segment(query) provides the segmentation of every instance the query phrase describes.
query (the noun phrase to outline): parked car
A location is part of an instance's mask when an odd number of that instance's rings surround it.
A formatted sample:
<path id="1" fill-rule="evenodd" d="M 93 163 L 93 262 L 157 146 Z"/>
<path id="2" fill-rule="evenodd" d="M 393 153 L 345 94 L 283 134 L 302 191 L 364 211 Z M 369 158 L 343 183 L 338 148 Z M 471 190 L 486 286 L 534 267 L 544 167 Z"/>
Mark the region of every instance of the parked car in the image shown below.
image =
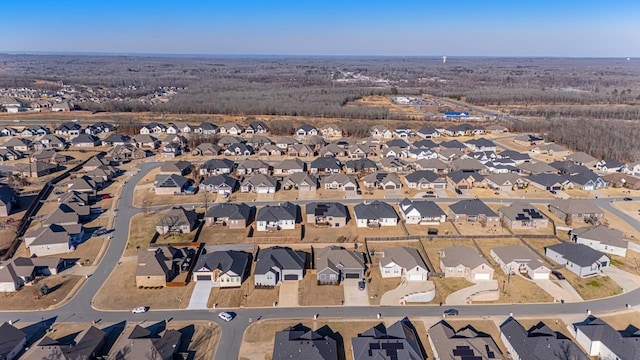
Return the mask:
<path id="1" fill-rule="evenodd" d="M 455 189 L 455 191 L 458 195 L 462 195 L 462 191 L 459 189 Z"/>
<path id="2" fill-rule="evenodd" d="M 428 228 L 427 235 L 433 236 L 438 235 L 438 229 L 434 228 L 430 228 L 429 230 Z"/>
<path id="3" fill-rule="evenodd" d="M 102 228 L 93 232 L 93 237 L 100 236 L 107 234 L 107 230 L 103 228 Z"/>
<path id="4" fill-rule="evenodd" d="M 558 271 L 552 271 L 552 274 L 559 280 L 565 280 L 565 278 L 563 274 Z"/>
<path id="5" fill-rule="evenodd" d="M 145 306 L 141 306 L 139 307 L 133 308 L 131 312 L 135 314 L 143 313 L 147 312 L 149 308 Z"/>
<path id="6" fill-rule="evenodd" d="M 103 194 L 101 197 L 102 200 L 111 199 L 112 197 L 112 195 L 108 194 Z"/>
<path id="7" fill-rule="evenodd" d="M 629 197 L 626 197 L 622 199 L 625 201 L 632 201 L 633 199 Z"/>
<path id="8" fill-rule="evenodd" d="M 230 313 L 226 312 L 222 312 L 218 314 L 219 318 L 227 322 L 231 321 L 233 318 L 233 317 Z"/>
<path id="9" fill-rule="evenodd" d="M 550 190 L 550 193 L 554 195 L 555 195 L 558 193 L 554 190 Z"/>
<path id="10" fill-rule="evenodd" d="M 456 309 L 451 308 L 444 311 L 443 314 L 446 316 L 455 316 L 459 315 L 459 311 Z"/>
<path id="11" fill-rule="evenodd" d="M 366 284 L 365 280 L 360 280 L 358 283 L 358 289 L 362 291 L 365 290 L 366 286 Z"/>

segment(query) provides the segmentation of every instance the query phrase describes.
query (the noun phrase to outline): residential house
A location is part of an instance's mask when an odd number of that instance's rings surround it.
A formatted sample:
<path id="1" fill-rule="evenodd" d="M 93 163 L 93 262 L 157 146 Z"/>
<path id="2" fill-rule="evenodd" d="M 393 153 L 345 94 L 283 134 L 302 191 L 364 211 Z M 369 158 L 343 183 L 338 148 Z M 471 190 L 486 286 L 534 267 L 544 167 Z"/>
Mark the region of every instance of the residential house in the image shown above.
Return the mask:
<path id="1" fill-rule="evenodd" d="M 132 143 L 134 141 L 129 136 L 121 134 L 113 133 L 102 140 L 102 146 L 108 146 L 123 145 Z"/>
<path id="2" fill-rule="evenodd" d="M 255 211 L 255 208 L 244 203 L 218 203 L 209 208 L 205 215 L 205 220 L 207 225 L 217 225 L 226 226 L 230 229 L 244 229 L 251 221 L 252 215 Z"/>
<path id="3" fill-rule="evenodd" d="M 305 172 L 297 172 L 287 176 L 283 179 L 282 184 L 283 189 L 287 190 L 292 189 L 296 189 L 303 192 L 316 191 L 318 187 L 318 180 L 315 176 L 308 174 Z"/>
<path id="4" fill-rule="evenodd" d="M 607 184 L 607 186 L 617 188 L 625 188 L 633 190 L 640 190 L 640 178 L 631 175 L 620 173 L 614 173 L 601 177 Z"/>
<path id="5" fill-rule="evenodd" d="M 420 159 L 416 161 L 415 160 L 414 165 L 417 170 L 427 170 L 432 171 L 438 174 L 442 174 L 448 172 L 449 166 L 442 161 L 438 159 Z"/>
<path id="6" fill-rule="evenodd" d="M 459 141 L 454 139 L 455 140 L 443 141 L 438 144 L 440 149 L 446 149 L 455 150 L 459 151 L 463 153 L 467 151 L 468 147 L 463 143 Z"/>
<path id="7" fill-rule="evenodd" d="M 280 162 L 274 166 L 274 175 L 284 175 L 302 172 L 306 172 L 306 163 L 297 158 L 292 159 L 286 159 Z"/>
<path id="8" fill-rule="evenodd" d="M 264 134 L 269 132 L 270 130 L 266 123 L 263 121 L 255 120 L 257 121 L 251 121 L 249 125 L 244 131 L 248 134 Z"/>
<path id="9" fill-rule="evenodd" d="M 11 360 L 16 359 L 19 353 L 25 348 L 27 339 L 25 333 L 12 325 L 12 324 L 5 322 L 0 327 L 0 339 L 3 339 L 0 343 L 0 358 L 6 360 Z"/>
<path id="10" fill-rule="evenodd" d="M 419 170 L 408 174 L 405 176 L 405 180 L 409 188 L 418 189 L 445 189 L 447 184 L 446 179 L 441 177 L 433 171 L 427 170 Z"/>
<path id="11" fill-rule="evenodd" d="M 296 157 L 309 157 L 314 155 L 314 151 L 309 145 L 303 144 L 291 144 L 287 149 L 287 156 Z"/>
<path id="12" fill-rule="evenodd" d="M 164 145 L 163 145 L 160 152 L 161 156 L 165 159 L 171 159 L 182 154 L 182 148 L 179 144 L 175 143 L 168 143 Z"/>
<path id="13" fill-rule="evenodd" d="M 582 244 L 590 247 L 595 250 L 605 253 L 625 257 L 629 242 L 623 239 L 623 234 L 621 230 L 614 229 L 599 225 L 572 229 L 570 234 L 572 240 L 578 244 Z"/>
<path id="14" fill-rule="evenodd" d="M 331 125 L 327 125 L 323 126 L 320 130 L 320 134 L 326 139 L 335 138 L 340 138 L 343 136 L 343 132 L 341 128 L 334 124 L 329 124 Z"/>
<path id="15" fill-rule="evenodd" d="M 332 189 L 344 191 L 357 191 L 358 187 L 358 183 L 356 179 L 352 176 L 344 174 L 338 173 L 328 175 L 323 178 L 324 189 Z"/>
<path id="16" fill-rule="evenodd" d="M 323 147 L 318 150 L 318 156 L 326 158 L 326 157 L 333 158 L 337 157 L 346 156 L 347 155 L 347 151 L 342 147 L 341 147 L 336 144 L 332 143 Z"/>
<path id="17" fill-rule="evenodd" d="M 347 154 L 350 159 L 361 159 L 366 158 L 368 157 L 370 153 L 370 148 L 362 144 L 356 144 L 349 147 Z"/>
<path id="18" fill-rule="evenodd" d="M 159 174 L 174 174 L 183 176 L 188 174 L 193 170 L 193 166 L 190 162 L 186 161 L 170 161 L 162 163 L 160 169 Z"/>
<path id="19" fill-rule="evenodd" d="M 412 147 L 407 149 L 406 154 L 407 152 L 407 157 L 410 158 L 418 160 L 429 159 L 436 159 L 439 157 L 438 153 L 434 150 L 422 148 L 414 148 Z"/>
<path id="20" fill-rule="evenodd" d="M 415 132 L 411 128 L 404 126 L 399 126 L 401 127 L 397 127 L 393 132 L 393 135 L 401 139 L 407 139 L 415 135 Z"/>
<path id="21" fill-rule="evenodd" d="M 408 156 L 408 148 L 403 149 L 403 148 L 397 146 L 393 146 L 391 147 L 386 147 L 381 150 L 380 155 L 381 158 L 407 158 Z"/>
<path id="22" fill-rule="evenodd" d="M 162 124 L 154 122 L 142 126 L 140 130 L 140 134 L 160 134 L 166 132 L 166 126 Z"/>
<path id="23" fill-rule="evenodd" d="M 447 173 L 446 177 L 448 184 L 452 187 L 456 189 L 463 190 L 471 189 L 478 186 L 478 184 L 482 183 L 485 178 L 486 177 L 474 170 L 459 170 Z"/>
<path id="24" fill-rule="evenodd" d="M 210 143 L 201 143 L 195 148 L 191 151 L 191 155 L 207 156 L 209 157 L 219 155 L 221 151 L 221 148 L 217 145 Z"/>
<path id="25" fill-rule="evenodd" d="M 156 230 L 159 234 L 178 233 L 189 233 L 195 229 L 198 222 L 197 213 L 193 210 L 187 210 L 181 206 L 179 206 L 170 208 L 169 212 L 161 217 L 156 226 Z"/>
<path id="26" fill-rule="evenodd" d="M 543 174 L 557 174 L 557 170 L 548 164 L 543 162 L 532 162 L 528 163 L 524 163 L 516 166 L 522 174 L 530 175 Z"/>
<path id="27" fill-rule="evenodd" d="M 161 142 L 155 137 L 151 135 L 147 134 L 139 134 L 135 136 L 134 135 L 133 141 L 137 147 L 142 148 L 147 148 L 154 149 L 158 148 Z"/>
<path id="28" fill-rule="evenodd" d="M 336 202 L 311 202 L 306 205 L 305 213 L 306 215 L 306 222 L 317 226 L 336 227 L 341 227 L 345 226 L 349 218 L 349 214 L 346 206 Z"/>
<path id="29" fill-rule="evenodd" d="M 227 148 L 231 145 L 233 144 L 242 143 L 245 141 L 243 138 L 237 136 L 225 135 L 227 136 L 222 136 L 218 141 L 217 145 L 222 147 L 226 149 Z"/>
<path id="30" fill-rule="evenodd" d="M 275 246 L 258 250 L 254 274 L 255 286 L 274 286 L 284 281 L 298 281 L 303 279 L 307 261 L 307 254 L 303 251 L 296 251 L 286 247 Z"/>
<path id="31" fill-rule="evenodd" d="M 16 256 L 11 259 L 4 262 L 0 263 L 0 292 L 16 292 L 26 284 L 32 284 L 39 277 L 53 275 L 57 274 L 64 269 L 64 261 L 59 258 L 18 257 Z M 3 352 L 3 343 L 0 341 L 0 359 Z M 2 332 L 0 328 L 0 339 L 5 339 L 1 334 Z"/>
<path id="32" fill-rule="evenodd" d="M 338 344 L 334 338 L 340 335 L 332 334 L 327 335 L 326 332 L 331 330 L 326 326 L 317 332 L 298 324 L 293 327 L 289 327 L 281 331 L 276 332 L 274 340 L 273 353 L 270 358 L 273 360 L 292 360 L 296 359 L 317 360 L 339 360 Z"/>
<path id="33" fill-rule="evenodd" d="M 287 150 L 291 145 L 298 144 L 298 141 L 290 137 L 280 137 L 275 141 L 275 145 L 279 148 L 284 149 L 282 150 Z"/>
<path id="34" fill-rule="evenodd" d="M 526 187 L 528 183 L 527 178 L 515 173 L 508 173 L 506 174 L 491 174 L 486 177 L 486 182 L 489 188 L 500 191 L 507 192 L 518 189 L 522 189 Z"/>
<path id="35" fill-rule="evenodd" d="M 500 327 L 501 339 L 513 360 L 588 360 L 589 358 L 582 352 L 578 346 L 564 335 L 554 331 L 544 323 L 540 322 L 527 330 L 511 316 Z"/>
<path id="36" fill-rule="evenodd" d="M 243 251 L 227 250 L 225 251 L 215 251 L 200 255 L 196 264 L 193 269 L 193 280 L 197 282 L 202 281 L 212 282 L 213 286 L 223 288 L 236 287 L 240 287 L 247 276 L 250 265 L 251 254 Z"/>
<path id="37" fill-rule="evenodd" d="M 397 226 L 398 217 L 393 207 L 387 203 L 376 200 L 370 203 L 361 203 L 354 206 L 354 215 L 356 222 L 356 226 L 362 228 L 377 228 L 383 226 Z"/>
<path id="38" fill-rule="evenodd" d="M 125 145 L 119 145 L 115 146 L 107 151 L 105 158 L 109 160 L 110 163 L 118 165 L 133 160 L 140 159 L 144 159 L 148 156 L 146 151 L 135 146 L 130 144 Z"/>
<path id="39" fill-rule="evenodd" d="M 200 191 L 206 191 L 215 193 L 219 194 L 228 195 L 236 191 L 239 187 L 239 181 L 227 174 L 222 174 L 220 175 L 208 177 L 203 180 L 202 181 L 199 186 Z"/>
<path id="40" fill-rule="evenodd" d="M 21 175 L 23 177 L 30 177 L 37 178 L 45 176 L 55 172 L 58 170 L 58 166 L 47 162 L 35 161 L 36 162 L 22 163 L 18 163 L 14 165 L 13 173 Z"/>
<path id="41" fill-rule="evenodd" d="M 382 250 L 382 255 L 379 261 L 380 272 L 383 278 L 397 277 L 401 277 L 409 281 L 423 281 L 428 280 L 428 276 L 429 270 L 417 249 L 398 246 Z"/>
<path id="42" fill-rule="evenodd" d="M 189 183 L 189 179 L 179 175 L 172 174 L 168 175 L 156 175 L 154 183 L 154 191 L 156 195 L 172 195 L 179 194 L 183 193 L 186 189 Z"/>
<path id="43" fill-rule="evenodd" d="M 569 270 L 581 277 L 587 277 L 601 274 L 603 268 L 609 266 L 611 260 L 605 254 L 590 247 L 582 244 L 565 242 L 550 246 L 545 248 L 545 255 L 560 265 L 564 265 Z"/>
<path id="44" fill-rule="evenodd" d="M 330 246 L 315 250 L 315 259 L 314 263 L 317 274 L 317 280 L 319 284 L 338 284 L 347 279 L 353 279 L 357 280 L 364 279 L 365 269 L 366 271 L 364 254 L 359 252 L 347 250 L 345 248 L 337 246 Z"/>
<path id="45" fill-rule="evenodd" d="M 494 269 L 484 257 L 479 254 L 473 248 L 466 246 L 454 246 L 439 251 L 440 259 L 440 268 L 445 277 L 462 277 L 471 282 L 475 282 L 483 280 L 493 280 Z"/>
<path id="46" fill-rule="evenodd" d="M 545 154 L 553 156 L 560 156 L 565 157 L 570 154 L 569 150 L 564 147 L 554 143 L 544 143 L 546 144 L 538 145 L 529 151 L 533 153 Z"/>
<path id="47" fill-rule="evenodd" d="M 515 137 L 514 136 L 513 142 L 518 145 L 524 147 L 534 146 L 538 146 L 543 144 L 545 143 L 543 138 L 537 134 L 522 134 Z"/>
<path id="48" fill-rule="evenodd" d="M 261 157 L 280 156 L 284 155 L 284 150 L 272 144 L 267 144 L 258 150 L 257 154 Z"/>
<path id="49" fill-rule="evenodd" d="M 238 164 L 236 170 L 236 174 L 240 176 L 245 175 L 252 175 L 259 174 L 268 175 L 270 174 L 271 166 L 267 163 L 261 160 L 253 159 L 247 159 Z"/>
<path id="50" fill-rule="evenodd" d="M 273 144 L 273 141 L 269 138 L 265 136 L 261 135 L 253 135 L 252 137 L 248 139 L 246 143 L 255 149 L 259 149 L 265 145 L 269 145 Z"/>
<path id="51" fill-rule="evenodd" d="M 275 177 L 267 175 L 261 174 L 257 174 L 246 179 L 242 182 L 241 187 L 241 192 L 254 192 L 260 194 L 266 194 L 275 193 L 278 188 L 278 181 Z"/>
<path id="52" fill-rule="evenodd" d="M 597 159 L 583 152 L 578 152 L 571 154 L 564 157 L 563 160 L 565 160 L 573 162 L 578 165 L 582 165 L 584 166 L 591 167 L 595 166 L 598 161 Z"/>
<path id="53" fill-rule="evenodd" d="M 33 144 L 30 140 L 19 138 L 13 137 L 9 139 L 2 143 L 2 148 L 10 149 L 24 153 L 29 151 L 33 148 Z"/>
<path id="54" fill-rule="evenodd" d="M 218 133 L 219 129 L 220 128 L 216 125 L 208 122 L 202 122 L 198 127 L 194 128 L 194 133 L 198 134 L 207 135 L 214 135 Z"/>
<path id="55" fill-rule="evenodd" d="M 326 145 L 327 145 L 325 139 L 320 136 L 316 135 L 312 135 L 312 136 L 307 137 L 305 145 L 310 149 L 311 149 L 311 153 L 309 156 L 311 155 Z M 340 143 L 341 140 L 337 140 L 336 142 Z M 349 142 L 349 146 L 351 144 L 350 140 Z"/>
<path id="56" fill-rule="evenodd" d="M 73 178 L 67 185 L 67 192 L 73 191 L 76 192 L 88 194 L 91 199 L 96 197 L 98 188 L 96 182 L 89 177 L 85 175 Z"/>
<path id="57" fill-rule="evenodd" d="M 488 132 L 495 133 L 508 133 L 509 131 L 510 130 L 506 127 L 501 125 L 495 124 L 494 125 L 490 125 L 486 127 L 486 131 Z"/>
<path id="58" fill-rule="evenodd" d="M 141 288 L 155 288 L 164 287 L 180 273 L 181 269 L 187 270 L 191 262 L 195 255 L 195 250 L 187 248 L 178 248 L 168 245 L 164 245 L 144 250 L 139 250 L 138 255 L 138 265 L 135 272 L 136 282 L 136 287 Z"/>
<path id="59" fill-rule="evenodd" d="M 346 173 L 351 174 L 367 173 L 371 173 L 377 171 L 378 167 L 375 162 L 367 158 L 361 158 L 363 159 L 349 160 L 345 163 Z"/>
<path id="60" fill-rule="evenodd" d="M 497 226 L 500 222 L 500 217 L 495 212 L 479 199 L 466 199 L 457 202 L 449 206 L 449 216 L 451 221 L 458 222 L 470 222 L 468 223 L 478 222 L 484 226 Z"/>
<path id="61" fill-rule="evenodd" d="M 137 325 L 120 336 L 121 340 L 114 346 L 109 359 L 143 359 L 166 360 L 171 360 L 175 359 L 181 344 L 182 339 L 182 335 L 180 331 L 173 329 L 166 329 L 166 322 L 163 321 L 147 328 Z"/>
<path id="62" fill-rule="evenodd" d="M 0 136 L 16 136 L 20 133 L 14 128 L 9 126 L 5 126 L 0 129 Z"/>
<path id="63" fill-rule="evenodd" d="M 297 137 L 301 138 L 309 136 L 318 135 L 318 131 L 316 127 L 312 126 L 313 125 L 304 124 L 295 130 L 295 133 Z"/>
<path id="64" fill-rule="evenodd" d="M 395 173 L 389 172 L 376 172 L 363 177 L 363 185 L 368 188 L 378 188 L 386 190 L 397 190 L 402 188 L 402 182 Z"/>
<path id="65" fill-rule="evenodd" d="M 548 228 L 549 221 L 547 217 L 531 204 L 524 202 L 517 201 L 508 206 L 504 206 L 499 209 L 501 220 L 503 225 L 510 229 L 544 229 Z"/>
<path id="66" fill-rule="evenodd" d="M 334 174 L 339 173 L 342 169 L 342 163 L 338 160 L 334 158 L 328 157 L 319 157 L 311 162 L 310 166 L 310 170 L 311 174 Z"/>
<path id="67" fill-rule="evenodd" d="M 552 174 L 542 173 L 540 174 L 530 175 L 527 179 L 531 185 L 535 187 L 543 190 L 554 191 L 564 190 L 568 189 L 573 188 L 573 183 L 569 180 L 564 177 L 557 174 Z"/>
<path id="68" fill-rule="evenodd" d="M 402 359 L 421 360 L 425 360 L 422 350 L 422 346 L 415 328 L 406 317 L 388 327 L 381 323 L 351 339 L 351 343 L 352 359 L 357 360 L 398 360 Z"/>
<path id="69" fill-rule="evenodd" d="M 433 127 L 427 126 L 423 126 L 418 130 L 416 134 L 421 137 L 425 139 L 431 139 L 436 138 L 440 136 L 440 133 Z"/>
<path id="70" fill-rule="evenodd" d="M 253 154 L 254 150 L 252 147 L 241 142 L 240 143 L 236 143 L 228 145 L 226 150 L 224 150 L 224 154 L 229 156 L 230 155 L 243 156 L 247 157 Z"/>
<path id="71" fill-rule="evenodd" d="M 225 174 L 229 174 L 233 172 L 236 165 L 233 161 L 229 159 L 224 158 L 222 159 L 210 159 L 203 163 L 199 170 L 199 176 L 209 176 Z"/>
<path id="72" fill-rule="evenodd" d="M 222 134 L 226 134 L 230 135 L 235 136 L 242 134 L 244 131 L 244 127 L 236 123 L 227 123 L 219 127 L 219 132 Z"/>
<path id="73" fill-rule="evenodd" d="M 0 148 L 0 162 L 8 161 L 12 161 L 20 159 L 24 157 L 23 153 L 19 151 L 11 149 Z"/>
<path id="74" fill-rule="evenodd" d="M 413 147 L 420 149 L 434 149 L 438 147 L 438 144 L 433 141 L 430 139 L 421 139 L 423 140 L 419 140 L 412 143 Z"/>
<path id="75" fill-rule="evenodd" d="M 66 142 L 64 139 L 52 134 L 48 134 L 33 142 L 34 148 L 43 149 L 64 149 L 66 146 Z"/>
<path id="76" fill-rule="evenodd" d="M 105 332 L 91 325 L 90 327 L 78 333 L 74 336 L 67 336 L 57 339 L 52 339 L 49 335 L 45 336 L 37 343 L 31 346 L 29 350 L 22 357 L 26 359 L 94 359 L 107 340 Z"/>
<path id="77" fill-rule="evenodd" d="M 406 198 L 399 203 L 399 209 L 403 220 L 408 224 L 431 225 L 438 225 L 446 221 L 446 215 L 442 209 L 435 203 L 427 200 L 411 200 Z"/>
<path id="78" fill-rule="evenodd" d="M 297 204 L 296 206 L 290 202 L 285 202 L 278 205 L 266 205 L 258 210 L 256 217 L 256 231 L 280 230 L 295 229 L 295 225 L 298 220 L 299 209 Z"/>
<path id="79" fill-rule="evenodd" d="M 403 173 L 407 171 L 410 167 L 408 163 L 403 160 L 399 158 L 389 157 L 380 159 L 380 169 L 387 172 L 392 172 Z"/>
<path id="80" fill-rule="evenodd" d="M 522 153 L 512 150 L 504 150 L 498 154 L 499 157 L 503 159 L 510 159 L 514 161 L 516 165 L 517 165 L 531 161 L 531 157 L 527 154 L 526 153 Z"/>
<path id="81" fill-rule="evenodd" d="M 381 125 L 376 125 L 370 128 L 370 135 L 375 138 L 381 138 L 390 139 L 393 137 L 393 133 L 388 129 L 385 127 Z"/>
<path id="82" fill-rule="evenodd" d="M 549 279 L 550 270 L 541 258 L 532 250 L 524 246 L 516 245 L 509 246 L 505 246 L 492 248 L 490 254 L 495 261 L 501 268 L 506 275 L 512 275 L 525 274 L 531 279 L 535 280 L 540 279 Z"/>
<path id="83" fill-rule="evenodd" d="M 101 143 L 100 139 L 96 136 L 84 133 L 76 137 L 71 140 L 71 146 L 73 147 L 88 148 L 92 148 L 100 145 Z"/>
<path id="84" fill-rule="evenodd" d="M 26 137 L 43 136 L 51 133 L 49 129 L 40 125 L 33 125 L 29 126 L 26 126 L 22 131 L 20 134 L 21 137 Z"/>
<path id="85" fill-rule="evenodd" d="M 485 138 L 476 138 L 478 139 L 473 139 L 468 141 L 464 143 L 471 151 L 491 151 L 495 152 L 496 150 L 496 144 L 492 141 Z"/>
<path id="86" fill-rule="evenodd" d="M 604 212 L 590 200 L 586 199 L 575 199 L 571 198 L 569 199 L 555 199 L 550 202 L 548 206 L 549 211 L 559 218 L 564 220 L 568 224 L 586 222 L 594 224 L 600 223 L 604 218 Z"/>
<path id="87" fill-rule="evenodd" d="M 82 226 L 78 224 L 65 224 L 64 221 L 51 224 L 45 224 L 40 228 L 32 232 L 26 234 L 24 238 L 26 247 L 29 248 L 30 256 L 37 256 L 37 257 L 67 253 L 75 249 L 72 243 L 76 243 L 81 238 L 83 233 Z M 54 221 L 59 218 L 57 214 L 53 213 L 50 217 Z"/>
<path id="88" fill-rule="evenodd" d="M 4 185 L 0 185 L 0 217 L 5 217 L 10 215 L 13 207 L 17 202 L 14 192 L 11 187 Z"/>
<path id="89" fill-rule="evenodd" d="M 442 320 L 428 329 L 428 338 L 435 359 L 449 359 L 454 360 L 458 359 L 471 360 L 502 360 L 504 358 L 498 346 L 490 335 L 477 331 L 472 325 L 468 325 L 456 331 L 451 325 L 444 320 Z"/>
<path id="90" fill-rule="evenodd" d="M 640 359 L 640 343 L 637 332 L 632 330 L 636 328 L 632 326 L 626 329 L 618 331 L 601 319 L 597 318 L 593 316 L 589 316 L 584 322 L 574 324 L 573 328 L 575 335 L 576 342 L 585 350 L 590 357 L 601 359 Z"/>

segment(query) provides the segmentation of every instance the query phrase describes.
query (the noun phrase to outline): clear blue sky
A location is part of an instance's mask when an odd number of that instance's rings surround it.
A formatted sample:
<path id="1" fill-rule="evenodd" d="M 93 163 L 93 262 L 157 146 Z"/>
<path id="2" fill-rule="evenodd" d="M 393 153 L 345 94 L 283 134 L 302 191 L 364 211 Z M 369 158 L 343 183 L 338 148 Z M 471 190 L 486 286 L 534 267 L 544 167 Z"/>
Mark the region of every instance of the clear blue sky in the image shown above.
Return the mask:
<path id="1" fill-rule="evenodd" d="M 483 1 L 416 0 L 396 1 L 307 0 L 287 1 L 181 0 L 138 0 L 30 1 L 4 1 L 2 8 L 0 51 L 88 52 L 204 54 L 342 55 L 459 56 L 536 56 L 615 57 L 640 56 L 640 0 L 595 1 L 591 0 Z"/>

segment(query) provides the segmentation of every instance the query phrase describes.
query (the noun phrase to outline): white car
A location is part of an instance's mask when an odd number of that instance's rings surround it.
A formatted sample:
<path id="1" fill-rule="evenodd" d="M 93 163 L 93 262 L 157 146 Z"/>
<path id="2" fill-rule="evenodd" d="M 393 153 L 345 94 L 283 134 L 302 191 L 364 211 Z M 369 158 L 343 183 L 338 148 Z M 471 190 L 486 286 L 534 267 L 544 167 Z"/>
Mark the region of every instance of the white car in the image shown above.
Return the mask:
<path id="1" fill-rule="evenodd" d="M 142 307 L 137 307 L 133 309 L 132 310 L 131 312 L 135 314 L 144 313 L 148 311 L 148 308 L 144 306 L 140 306 Z"/>
<path id="2" fill-rule="evenodd" d="M 233 318 L 233 317 L 230 313 L 226 312 L 222 312 L 217 315 L 221 318 L 221 319 L 227 322 L 231 321 Z"/>

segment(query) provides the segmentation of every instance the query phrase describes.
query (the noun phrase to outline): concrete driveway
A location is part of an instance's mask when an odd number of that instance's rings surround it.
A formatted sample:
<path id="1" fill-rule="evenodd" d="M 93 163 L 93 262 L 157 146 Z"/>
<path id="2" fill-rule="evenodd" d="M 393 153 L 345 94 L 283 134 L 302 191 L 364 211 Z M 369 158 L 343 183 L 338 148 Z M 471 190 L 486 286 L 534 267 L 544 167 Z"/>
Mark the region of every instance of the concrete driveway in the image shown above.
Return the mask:
<path id="1" fill-rule="evenodd" d="M 369 306 L 368 292 L 366 290 L 359 290 L 358 285 L 359 279 L 343 279 L 344 303 L 345 306 Z"/>
<path id="2" fill-rule="evenodd" d="M 619 285 L 626 292 L 634 290 L 640 287 L 640 276 L 635 275 L 622 270 L 614 266 L 610 266 L 603 269 L 603 274 L 610 277 L 613 281 Z"/>
<path id="3" fill-rule="evenodd" d="M 424 293 L 433 290 L 435 286 L 432 281 L 403 281 L 397 288 L 389 291 L 383 294 L 380 301 L 380 306 L 398 306 L 406 295 L 418 293 Z"/>
<path id="4" fill-rule="evenodd" d="M 485 281 L 480 281 L 471 286 L 462 289 L 448 295 L 445 301 L 446 305 L 459 305 L 468 304 L 475 300 L 478 301 L 493 301 L 499 299 L 499 291 L 498 282 L 495 280 L 489 280 Z"/>
<path id="5" fill-rule="evenodd" d="M 196 281 L 187 309 L 191 310 L 200 309 L 207 309 L 207 303 L 210 293 L 212 285 L 212 282 L 208 281 Z"/>
<path id="6" fill-rule="evenodd" d="M 563 300 L 566 302 L 575 302 L 582 301 L 582 297 L 576 297 L 573 292 L 569 292 L 549 279 L 540 279 L 538 280 L 533 280 L 533 282 L 550 295 L 555 299 L 559 301 Z"/>
<path id="7" fill-rule="evenodd" d="M 298 299 L 299 281 L 283 281 L 280 285 L 278 305 L 282 307 L 295 307 L 299 306 Z"/>
<path id="8" fill-rule="evenodd" d="M 581 299 L 576 301 L 581 301 L 583 300 L 581 296 L 570 284 L 567 280 L 557 280 L 557 283 L 566 291 L 574 296 L 574 298 L 579 299 Z"/>

